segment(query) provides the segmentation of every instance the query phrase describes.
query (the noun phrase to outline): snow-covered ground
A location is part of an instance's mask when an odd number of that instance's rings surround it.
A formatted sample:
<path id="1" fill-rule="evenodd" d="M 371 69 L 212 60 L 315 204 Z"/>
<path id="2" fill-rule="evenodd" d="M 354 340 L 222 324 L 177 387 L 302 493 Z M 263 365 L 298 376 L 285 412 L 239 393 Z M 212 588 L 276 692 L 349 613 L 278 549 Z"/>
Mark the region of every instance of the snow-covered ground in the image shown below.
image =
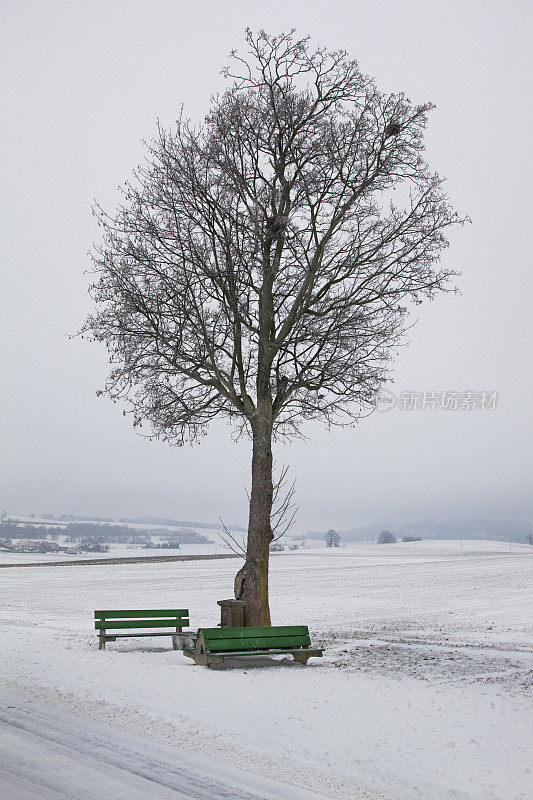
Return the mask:
<path id="1" fill-rule="evenodd" d="M 320 800 L 321 795 L 233 767 L 156 742 L 149 742 L 144 737 L 117 731 L 108 726 L 35 702 L 27 703 L 0 690 L 0 792 L 4 800 L 133 800 L 266 800 Z"/>
<path id="2" fill-rule="evenodd" d="M 430 542 L 376 546 L 358 544 L 339 548 L 284 552 L 271 559 L 271 602 L 273 622 L 309 624 L 313 642 L 326 647 L 325 657 L 302 666 L 284 658 L 227 662 L 211 670 L 196 666 L 163 639 L 121 640 L 98 652 L 91 612 L 98 607 L 189 607 L 192 627 L 218 623 L 217 599 L 229 597 L 238 562 L 231 560 L 0 570 L 1 671 L 3 690 L 23 701 L 42 704 L 150 741 L 172 748 L 317 792 L 322 797 L 344 800 L 524 800 L 533 795 L 530 749 L 533 726 L 528 683 L 531 679 L 533 634 L 530 582 L 533 569 L 533 547 L 490 542 Z"/>
<path id="3" fill-rule="evenodd" d="M 68 554 L 63 552 L 37 553 L 0 551 L 0 567 L 18 563 L 41 563 L 63 561 L 67 563 L 70 561 L 112 558 L 222 554 L 231 552 L 217 530 L 196 528 L 196 532 L 201 534 L 211 541 L 207 543 L 183 543 L 179 549 L 165 548 L 146 548 L 138 544 L 126 544 L 118 542 L 109 542 L 109 551 L 102 553 L 82 553 Z M 410 555 L 413 547 L 418 548 L 428 555 L 441 554 L 444 550 L 450 554 L 470 553 L 482 551 L 507 553 L 524 552 L 524 546 L 519 544 L 499 541 L 441 541 L 436 543 L 436 550 L 431 540 L 412 543 L 399 543 L 387 554 L 397 558 L 407 551 Z M 362 542 L 342 543 L 341 550 L 347 549 L 361 555 L 366 554 L 382 555 L 380 545 Z M 324 544 L 321 539 L 306 539 L 305 549 L 322 550 Z M 292 544 L 301 545 L 300 540 L 287 537 L 281 541 L 287 550 Z M 58 538 L 58 544 L 75 548 L 64 535 Z M 236 538 L 244 543 L 245 534 L 237 531 Z M 165 537 L 154 534 L 154 541 L 165 541 Z M 169 535 L 166 539 L 172 539 L 172 529 L 169 528 Z"/>

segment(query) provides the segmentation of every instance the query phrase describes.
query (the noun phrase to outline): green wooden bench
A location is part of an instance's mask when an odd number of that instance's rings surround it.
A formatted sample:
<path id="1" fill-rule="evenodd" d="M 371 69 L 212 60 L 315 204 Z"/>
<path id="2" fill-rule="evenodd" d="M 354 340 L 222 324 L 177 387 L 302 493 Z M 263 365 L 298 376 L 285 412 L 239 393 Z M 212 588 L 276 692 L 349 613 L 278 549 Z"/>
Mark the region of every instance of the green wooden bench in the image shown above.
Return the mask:
<path id="1" fill-rule="evenodd" d="M 99 633 L 99 649 L 105 649 L 106 642 L 114 641 L 118 638 L 167 636 L 172 636 L 173 649 L 179 649 L 178 641 L 183 628 L 189 625 L 189 611 L 185 609 L 152 609 L 150 610 L 99 610 L 94 612 L 95 622 L 95 628 Z M 144 632 L 148 629 L 172 628 L 173 630 Z"/>
<path id="2" fill-rule="evenodd" d="M 260 655 L 290 654 L 297 661 L 305 665 L 310 657 L 322 657 L 323 649 L 311 648 L 308 626 L 274 626 L 266 627 L 199 628 L 194 647 L 184 647 L 183 653 L 194 660 L 196 664 L 210 666 L 211 664 L 224 662 L 224 658 L 230 658 Z"/>

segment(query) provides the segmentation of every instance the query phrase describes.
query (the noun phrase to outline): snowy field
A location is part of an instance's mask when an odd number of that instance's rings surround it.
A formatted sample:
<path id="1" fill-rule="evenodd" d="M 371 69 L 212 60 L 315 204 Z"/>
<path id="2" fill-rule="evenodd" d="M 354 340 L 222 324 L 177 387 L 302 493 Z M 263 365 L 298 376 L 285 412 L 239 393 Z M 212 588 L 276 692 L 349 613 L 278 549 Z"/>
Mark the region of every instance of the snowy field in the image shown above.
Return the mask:
<path id="1" fill-rule="evenodd" d="M 145 548 L 141 545 L 116 542 L 109 542 L 109 551 L 102 553 L 82 553 L 70 554 L 63 552 L 36 553 L 24 552 L 0 552 L 0 567 L 16 564 L 43 563 L 60 561 L 64 562 L 108 558 L 115 558 L 193 555 L 211 555 L 232 553 L 217 530 L 196 528 L 196 532 L 205 536 L 211 542 L 207 543 L 182 543 L 179 549 L 167 548 Z M 426 553 L 441 554 L 443 547 L 449 554 L 484 550 L 504 553 L 523 552 L 525 548 L 520 544 L 498 541 L 439 541 L 435 550 L 429 540 L 410 544 L 398 543 L 393 551 L 399 557 L 405 552 L 405 548 L 423 548 Z M 374 543 L 341 543 L 342 550 L 348 549 L 362 555 L 374 553 L 379 556 L 381 547 Z M 305 549 L 323 549 L 323 540 L 308 538 L 305 542 Z M 299 548 L 301 541 L 287 537 L 282 542 L 286 550 L 295 543 Z M 73 546 L 65 536 L 59 536 L 58 543 L 62 546 Z M 245 536 L 244 532 L 235 532 L 236 540 L 244 543 Z M 157 535 L 153 537 L 155 541 L 165 541 L 165 537 Z M 169 529 L 168 539 L 172 539 L 172 529 Z"/>
<path id="2" fill-rule="evenodd" d="M 258 790 L 280 782 L 279 798 L 290 797 L 280 784 L 294 784 L 294 793 L 312 790 L 320 797 L 344 800 L 529 800 L 533 793 L 530 746 L 533 730 L 530 693 L 533 621 L 530 587 L 533 568 L 533 547 L 490 542 L 425 542 L 377 546 L 358 544 L 332 550 L 320 549 L 280 553 L 271 559 L 271 605 L 274 624 L 309 624 L 313 643 L 326 647 L 325 657 L 301 666 L 288 659 L 236 660 L 211 669 L 197 667 L 163 639 L 131 639 L 108 644 L 106 651 L 99 651 L 91 613 L 95 608 L 189 607 L 192 628 L 219 622 L 217 600 L 231 596 L 236 560 L 0 570 L 1 700 L 4 727 L 10 715 L 47 719 L 41 726 L 68 730 L 66 711 L 76 716 L 79 726 L 106 726 L 110 737 L 143 737 L 149 748 L 164 748 L 166 753 L 186 754 L 197 764 L 210 763 L 212 775 L 240 769 L 251 775 L 247 790 L 218 796 L 244 798 L 255 779 Z M 186 796 L 170 789 L 139 790 L 132 782 L 130 795 L 154 799 Z M 87 727 L 88 734 L 71 734 L 99 751 L 97 728 Z M 93 781 L 93 795 L 79 788 L 64 797 L 99 797 Z M 30 742 L 34 735 L 29 721 L 17 734 Z M 6 783 L 0 795 L 14 797 L 13 785 Z M 123 798 L 119 790 L 101 797 Z"/>

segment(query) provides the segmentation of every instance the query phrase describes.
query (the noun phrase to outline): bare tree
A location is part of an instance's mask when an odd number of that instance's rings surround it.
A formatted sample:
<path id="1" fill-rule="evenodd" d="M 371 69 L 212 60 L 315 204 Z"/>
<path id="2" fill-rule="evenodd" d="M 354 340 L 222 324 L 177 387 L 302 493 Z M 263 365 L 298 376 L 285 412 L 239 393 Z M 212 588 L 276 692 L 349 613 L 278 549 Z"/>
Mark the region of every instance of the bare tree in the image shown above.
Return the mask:
<path id="1" fill-rule="evenodd" d="M 379 535 L 377 540 L 377 544 L 397 543 L 396 536 L 388 531 L 382 531 Z"/>
<path id="2" fill-rule="evenodd" d="M 94 253 L 96 276 L 91 290 L 98 308 L 85 324 L 84 333 L 107 345 L 112 366 L 104 392 L 115 400 L 128 399 L 136 426 L 148 421 L 152 434 L 177 445 L 199 437 L 214 417 L 227 417 L 252 439 L 252 469 L 244 592 L 247 625 L 270 625 L 268 594 L 269 545 L 274 537 L 271 520 L 273 499 L 272 440 L 297 434 L 302 421 L 317 418 L 329 424 L 350 424 L 372 409 L 375 394 L 388 374 L 387 364 L 405 329 L 408 306 L 447 288 L 452 271 L 436 268 L 448 228 L 461 221 L 448 204 L 440 178 L 423 162 L 423 134 L 431 104 L 414 105 L 402 94 L 382 95 L 346 53 L 311 49 L 308 39 L 298 40 L 293 32 L 276 36 L 246 31 L 247 57 L 232 56 L 233 69 L 224 70 L 230 87 L 214 100 L 203 125 L 194 126 L 182 116 L 171 130 L 159 128 L 145 161 L 125 188 L 122 206 L 112 217 L 96 208 L 104 242 Z"/>
<path id="3" fill-rule="evenodd" d="M 340 541 L 340 534 L 334 530 L 330 528 L 327 532 L 324 537 L 327 547 L 339 547 Z"/>
<path id="4" fill-rule="evenodd" d="M 293 502 L 295 491 L 295 479 L 288 485 L 287 476 L 289 467 L 284 466 L 277 479 L 273 483 L 271 518 L 272 541 L 278 540 L 288 532 L 293 526 L 295 517 L 298 510 Z M 235 554 L 241 556 L 246 560 L 247 549 L 244 536 L 240 542 L 219 516 L 221 527 L 219 534 L 226 548 L 230 550 Z M 238 572 L 244 582 L 244 568 Z M 249 502 L 251 497 L 247 491 Z M 242 587 L 238 595 L 242 594 Z"/>

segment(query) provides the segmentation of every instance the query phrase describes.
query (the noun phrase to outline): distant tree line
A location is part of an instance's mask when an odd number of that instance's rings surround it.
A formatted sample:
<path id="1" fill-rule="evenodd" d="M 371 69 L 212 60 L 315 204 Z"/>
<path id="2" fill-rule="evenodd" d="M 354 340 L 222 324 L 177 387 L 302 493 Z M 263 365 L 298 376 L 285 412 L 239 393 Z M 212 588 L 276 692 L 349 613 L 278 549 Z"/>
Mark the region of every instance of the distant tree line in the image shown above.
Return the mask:
<path id="1" fill-rule="evenodd" d="M 507 520 L 463 519 L 459 518 L 454 520 L 440 521 L 424 520 L 408 522 L 401 522 L 385 521 L 340 531 L 343 542 L 366 541 L 371 537 L 376 538 L 382 530 L 394 529 L 396 537 L 414 536 L 427 539 L 457 540 L 461 539 L 465 540 L 480 539 L 478 540 L 525 542 L 533 541 L 533 527 L 531 523 L 514 520 Z M 324 539 L 324 531 L 310 531 L 302 538 L 315 539 Z"/>
<path id="2" fill-rule="evenodd" d="M 68 535 L 68 540 L 73 542 L 83 538 L 89 537 L 95 542 L 107 542 L 111 541 L 121 543 L 143 543 L 147 541 L 148 535 L 147 531 L 139 531 L 123 525 L 98 524 L 84 523 L 70 523 L 64 532 Z"/>
<path id="3" fill-rule="evenodd" d="M 154 535 L 171 537 L 173 541 L 185 544 L 210 543 L 208 538 L 190 529 L 181 529 L 177 531 L 169 531 L 162 528 L 153 530 L 145 529 L 135 529 L 125 525 L 98 524 L 85 522 L 70 523 L 65 526 L 50 526 L 30 524 L 18 524 L 12 521 L 0 522 L 0 538 L 37 539 L 46 538 L 57 539 L 59 535 L 67 536 L 68 541 L 74 542 L 82 539 L 89 538 L 95 542 L 145 543 Z"/>
<path id="4" fill-rule="evenodd" d="M 58 534 L 65 534 L 65 529 L 63 526 L 55 528 L 49 528 L 43 525 L 39 526 L 29 524 L 19 525 L 10 521 L 0 523 L 0 538 L 36 539 L 45 537 L 56 538 Z"/>

